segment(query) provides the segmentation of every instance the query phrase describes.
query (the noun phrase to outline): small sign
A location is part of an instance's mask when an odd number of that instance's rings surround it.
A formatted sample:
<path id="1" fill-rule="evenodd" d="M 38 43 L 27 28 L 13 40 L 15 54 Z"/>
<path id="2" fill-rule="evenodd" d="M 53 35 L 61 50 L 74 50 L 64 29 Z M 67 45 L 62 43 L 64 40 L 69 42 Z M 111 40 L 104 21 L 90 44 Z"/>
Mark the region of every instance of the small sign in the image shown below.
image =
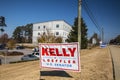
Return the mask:
<path id="1" fill-rule="evenodd" d="M 80 71 L 80 56 L 78 43 L 48 43 L 50 44 L 46 43 L 41 43 L 43 44 L 39 44 L 40 56 L 40 60 L 41 68 L 48 68 L 62 70 L 69 70 L 76 71 Z"/>
<path id="2" fill-rule="evenodd" d="M 100 42 L 100 48 L 106 48 L 107 44 L 102 42 L 101 40 Z"/>
<path id="3" fill-rule="evenodd" d="M 5 21 L 5 17 L 1 16 L 0 17 L 0 26 L 6 26 Z"/>
<path id="4" fill-rule="evenodd" d="M 105 44 L 100 44 L 101 49 L 102 48 L 106 48 L 107 45 Z"/>

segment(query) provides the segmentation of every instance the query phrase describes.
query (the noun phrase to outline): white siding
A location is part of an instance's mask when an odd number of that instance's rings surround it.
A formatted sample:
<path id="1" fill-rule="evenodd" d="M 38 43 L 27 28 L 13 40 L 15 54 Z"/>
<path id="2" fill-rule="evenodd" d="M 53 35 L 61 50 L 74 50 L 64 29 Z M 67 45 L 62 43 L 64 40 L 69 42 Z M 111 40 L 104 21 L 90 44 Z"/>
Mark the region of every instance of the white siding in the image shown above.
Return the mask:
<path id="1" fill-rule="evenodd" d="M 45 32 L 47 31 L 45 30 L 48 30 L 56 36 L 61 36 L 63 38 L 63 42 L 65 42 L 65 40 L 66 40 L 68 35 L 72 28 L 71 27 L 71 26 L 64 21 L 63 20 L 59 20 L 57 21 L 53 21 L 38 23 L 34 23 L 33 26 L 33 41 L 32 39 L 33 43 L 37 43 L 37 38 Z M 57 27 L 55 26 L 58 25 Z"/>

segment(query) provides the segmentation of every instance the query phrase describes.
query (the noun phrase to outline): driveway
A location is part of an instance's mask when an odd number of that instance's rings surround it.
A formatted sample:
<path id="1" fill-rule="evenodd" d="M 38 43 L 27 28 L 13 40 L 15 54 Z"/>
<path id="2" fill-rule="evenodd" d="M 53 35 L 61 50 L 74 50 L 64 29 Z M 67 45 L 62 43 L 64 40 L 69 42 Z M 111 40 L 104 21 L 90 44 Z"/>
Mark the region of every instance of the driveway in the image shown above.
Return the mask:
<path id="1" fill-rule="evenodd" d="M 114 73 L 115 79 L 116 80 L 120 80 L 120 47 L 116 46 L 109 46 L 113 60 L 114 68 L 114 72 L 115 74 Z"/>

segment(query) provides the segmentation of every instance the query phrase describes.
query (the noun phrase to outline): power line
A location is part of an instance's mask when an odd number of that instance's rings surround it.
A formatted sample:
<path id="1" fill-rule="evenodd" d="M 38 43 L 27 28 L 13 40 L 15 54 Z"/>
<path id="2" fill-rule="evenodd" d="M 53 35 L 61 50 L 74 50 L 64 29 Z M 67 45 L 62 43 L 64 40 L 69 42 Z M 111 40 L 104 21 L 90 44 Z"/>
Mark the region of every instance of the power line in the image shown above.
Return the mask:
<path id="1" fill-rule="evenodd" d="M 91 20 L 95 25 L 95 26 L 98 30 L 101 34 L 102 29 L 98 24 L 96 20 L 91 11 L 87 5 L 86 1 L 84 0 L 83 0 L 84 2 L 84 4 L 83 5 L 87 13 Z"/>

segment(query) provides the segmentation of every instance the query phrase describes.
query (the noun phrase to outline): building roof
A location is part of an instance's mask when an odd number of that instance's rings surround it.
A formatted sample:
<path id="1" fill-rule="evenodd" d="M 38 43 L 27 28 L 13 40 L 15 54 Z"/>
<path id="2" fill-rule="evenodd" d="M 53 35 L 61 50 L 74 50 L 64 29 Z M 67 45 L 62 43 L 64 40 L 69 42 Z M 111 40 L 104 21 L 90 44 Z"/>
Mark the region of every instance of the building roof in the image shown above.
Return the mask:
<path id="1" fill-rule="evenodd" d="M 70 26 L 71 26 L 69 23 L 64 20 L 50 20 L 50 21 L 38 22 L 32 24 L 36 24 L 49 22 L 60 21 L 62 21 L 66 23 Z"/>

